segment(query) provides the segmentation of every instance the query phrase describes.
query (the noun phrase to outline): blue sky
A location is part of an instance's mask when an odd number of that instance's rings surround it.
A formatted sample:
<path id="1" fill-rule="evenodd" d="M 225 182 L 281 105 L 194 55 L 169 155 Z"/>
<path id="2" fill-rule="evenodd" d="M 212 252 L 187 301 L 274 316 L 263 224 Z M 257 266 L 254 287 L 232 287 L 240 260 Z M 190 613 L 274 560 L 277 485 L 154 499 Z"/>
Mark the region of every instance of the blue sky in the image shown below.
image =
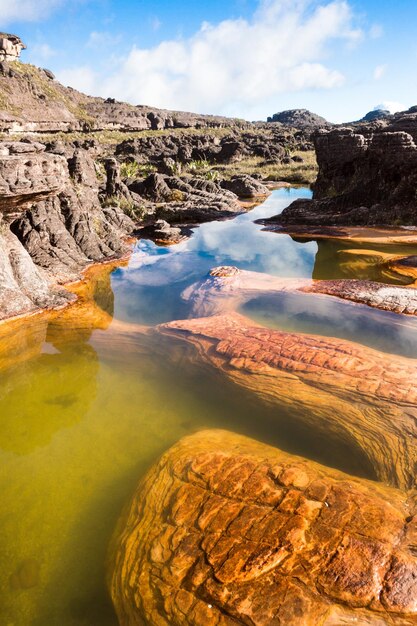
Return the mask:
<path id="1" fill-rule="evenodd" d="M 22 55 L 22 60 L 52 69 L 61 81 L 88 93 L 162 107 L 239 116 L 248 119 L 263 119 L 277 111 L 290 108 L 308 108 L 336 122 L 355 120 L 380 103 L 389 103 L 393 109 L 406 108 L 417 103 L 417 4 L 416 0 L 302 0 L 208 0 L 204 3 L 192 1 L 138 0 L 0 0 L 0 29 L 19 34 L 29 47 Z"/>

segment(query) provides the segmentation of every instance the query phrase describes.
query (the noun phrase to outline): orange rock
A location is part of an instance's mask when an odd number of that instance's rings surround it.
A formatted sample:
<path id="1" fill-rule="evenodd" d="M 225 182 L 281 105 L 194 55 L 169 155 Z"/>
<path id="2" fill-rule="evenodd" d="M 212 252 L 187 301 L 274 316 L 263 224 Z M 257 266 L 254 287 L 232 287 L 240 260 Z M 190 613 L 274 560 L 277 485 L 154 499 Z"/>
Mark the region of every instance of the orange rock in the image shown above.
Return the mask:
<path id="1" fill-rule="evenodd" d="M 232 626 L 238 624 L 309 626 L 356 623 L 376 626 L 417 624 L 417 559 L 414 548 L 416 501 L 405 492 L 346 475 L 241 436 L 223 431 L 205 431 L 183 439 L 166 453 L 139 485 L 129 506 L 121 518 L 110 550 L 109 587 L 121 626 L 200 626 Z"/>
<path id="2" fill-rule="evenodd" d="M 311 427 L 312 431 L 321 432 L 328 438 L 353 442 L 370 461 L 379 479 L 398 486 L 409 487 L 415 485 L 415 469 L 417 461 L 417 362 L 406 358 L 387 354 L 341 339 L 283 332 L 262 327 L 235 312 L 223 315 L 168 323 L 159 327 L 161 332 L 172 334 L 196 345 L 200 358 L 209 362 L 237 384 L 256 393 L 261 399 L 278 407 L 289 408 L 294 418 Z"/>

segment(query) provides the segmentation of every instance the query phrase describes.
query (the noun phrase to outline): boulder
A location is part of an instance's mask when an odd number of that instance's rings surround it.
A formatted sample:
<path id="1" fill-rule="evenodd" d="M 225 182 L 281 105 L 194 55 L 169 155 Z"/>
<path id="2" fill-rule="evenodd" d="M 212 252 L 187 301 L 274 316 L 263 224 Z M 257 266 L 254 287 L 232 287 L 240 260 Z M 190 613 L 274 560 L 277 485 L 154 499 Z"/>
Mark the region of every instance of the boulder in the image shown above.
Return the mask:
<path id="1" fill-rule="evenodd" d="M 235 175 L 229 180 L 223 180 L 221 183 L 222 188 L 227 189 L 242 198 L 249 198 L 264 197 L 270 195 L 271 191 L 259 181 L 248 175 Z"/>
<path id="2" fill-rule="evenodd" d="M 156 463 L 140 483 L 119 521 L 110 550 L 108 583 L 120 626 L 234 626 L 238 624 L 301 626 L 327 626 L 352 623 L 373 626 L 410 626 L 417 623 L 417 561 L 415 549 L 417 522 L 415 497 L 408 493 L 347 475 L 244 437 L 224 431 L 204 431 L 181 440 Z"/>

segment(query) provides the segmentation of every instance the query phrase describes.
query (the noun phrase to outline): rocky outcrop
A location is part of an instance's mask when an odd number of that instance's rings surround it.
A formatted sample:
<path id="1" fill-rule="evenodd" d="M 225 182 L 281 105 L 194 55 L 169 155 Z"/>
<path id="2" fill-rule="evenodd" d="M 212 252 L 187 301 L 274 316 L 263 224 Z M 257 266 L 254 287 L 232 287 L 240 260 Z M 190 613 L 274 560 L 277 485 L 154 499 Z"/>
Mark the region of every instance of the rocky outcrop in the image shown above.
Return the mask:
<path id="1" fill-rule="evenodd" d="M 259 197 L 263 198 L 270 195 L 271 191 L 263 184 L 258 180 L 248 175 L 235 175 L 229 180 L 225 180 L 220 183 L 223 188 L 233 192 L 238 196 L 244 198 L 254 198 Z"/>
<path id="2" fill-rule="evenodd" d="M 373 110 L 368 112 L 364 117 L 359 120 L 359 123 L 363 123 L 372 122 L 379 120 L 384 119 L 390 116 L 391 115 L 389 110 L 383 109 L 375 109 Z"/>
<path id="3" fill-rule="evenodd" d="M 191 162 L 204 160 L 214 163 L 231 163 L 246 157 L 258 157 L 273 162 L 279 162 L 290 149 L 294 150 L 298 148 L 311 149 L 312 145 L 303 134 L 289 133 L 283 133 L 280 129 L 260 127 L 255 130 L 238 130 L 232 126 L 222 135 L 201 131 L 197 133 L 174 133 L 163 135 L 141 136 L 121 142 L 116 148 L 116 155 L 120 158 L 134 158 L 137 162 L 152 163 L 160 167 L 167 159 L 171 159 L 177 164 L 186 164 Z"/>
<path id="4" fill-rule="evenodd" d="M 27 47 L 18 36 L 13 34 L 8 33 L 0 32 L 0 62 L 9 61 L 14 61 L 19 59 L 21 51 Z"/>
<path id="5" fill-rule="evenodd" d="M 328 280 L 315 281 L 312 285 L 305 288 L 302 290 L 311 293 L 319 293 L 334 296 L 373 307 L 383 310 L 402 314 L 413 315 L 417 315 L 417 289 L 413 287 L 409 288 L 400 286 L 388 285 L 372 281 L 350 280 L 345 280 Z"/>
<path id="6" fill-rule="evenodd" d="M 70 157 L 45 151 L 45 146 L 35 142 L 4 142 L 0 148 L 0 205 L 2 233 L 0 317 L 7 317 L 34 311 L 38 309 L 60 306 L 70 299 L 70 295 L 56 288 L 57 284 L 77 279 L 84 268 L 93 261 L 100 261 L 121 255 L 127 250 L 122 240 L 127 233 L 133 230 L 134 225 L 117 207 L 101 208 L 98 198 L 98 183 L 94 163 L 87 151 L 80 149 L 72 150 Z"/>
<path id="7" fill-rule="evenodd" d="M 319 132 L 314 137 L 319 170 L 312 201 L 300 200 L 287 207 L 274 221 L 281 224 L 344 225 L 417 225 L 415 206 L 417 182 L 417 113 L 413 108 L 406 112 L 370 124 Z"/>
<path id="8" fill-rule="evenodd" d="M 156 219 L 166 220 L 169 224 L 176 223 L 194 224 L 221 218 L 227 218 L 235 216 L 243 211 L 242 207 L 234 193 L 223 189 L 215 182 L 195 177 L 186 177 L 168 176 L 157 173 L 149 175 L 145 180 L 140 179 L 129 184 L 129 190 L 155 205 L 150 210 Z"/>
<path id="9" fill-rule="evenodd" d="M 159 327 L 160 331 L 182 339 L 196 346 L 199 358 L 211 364 L 236 384 L 255 393 L 261 400 L 282 410 L 290 411 L 291 419 L 340 442 L 350 441 L 364 454 L 380 480 L 405 487 L 415 486 L 415 464 L 417 460 L 416 440 L 417 432 L 417 366 L 415 361 L 387 354 L 340 339 L 284 332 L 262 327 L 236 313 L 228 313 L 211 317 L 171 322 Z"/>
<path id="10" fill-rule="evenodd" d="M 109 130 L 130 131 L 153 130 L 177 128 L 211 128 L 232 127 L 241 128 L 250 127 L 249 123 L 236 119 L 183 112 L 166 111 L 145 106 L 135 106 L 109 98 L 105 99 L 88 96 L 68 87 L 61 85 L 50 71 L 16 61 L 17 56 L 2 55 L 0 42 L 0 61 L 3 61 L 0 73 L 0 131 L 13 133 L 20 132 L 64 132 Z M 0 41 L 9 41 L 0 35 Z"/>
<path id="11" fill-rule="evenodd" d="M 156 626 L 231 626 L 239 624 L 309 626 L 357 623 L 375 626 L 410 626 L 417 623 L 416 502 L 407 493 L 346 475 L 241 436 L 223 431 L 206 431 L 183 439 L 166 453 L 141 482 L 119 522 L 111 548 L 108 581 L 111 594 L 121 626 L 138 626 L 148 624 Z"/>

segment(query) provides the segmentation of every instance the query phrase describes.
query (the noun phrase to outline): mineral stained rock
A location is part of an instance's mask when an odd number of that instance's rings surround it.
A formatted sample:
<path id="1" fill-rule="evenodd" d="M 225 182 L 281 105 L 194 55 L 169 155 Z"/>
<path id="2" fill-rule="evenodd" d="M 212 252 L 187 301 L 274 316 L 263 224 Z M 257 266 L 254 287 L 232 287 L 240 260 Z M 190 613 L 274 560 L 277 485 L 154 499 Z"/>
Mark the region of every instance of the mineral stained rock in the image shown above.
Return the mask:
<path id="1" fill-rule="evenodd" d="M 386 354 L 342 339 L 284 332 L 262 327 L 237 313 L 228 313 L 211 317 L 172 322 L 159 326 L 159 331 L 176 336 L 195 345 L 198 353 L 195 357 L 209 363 L 238 385 L 253 392 L 263 401 L 290 412 L 291 418 L 319 433 L 342 442 L 351 441 L 369 461 L 379 479 L 388 483 L 408 488 L 415 485 L 415 470 L 417 459 L 417 362 L 407 358 Z"/>
<path id="2" fill-rule="evenodd" d="M 380 309 L 392 312 L 411 315 L 417 315 L 417 289 L 413 287 L 409 288 L 400 286 L 390 285 L 386 285 L 373 281 L 351 280 L 342 280 L 316 281 L 310 286 L 303 290 L 310 293 L 319 293 L 334 296 Z"/>
<path id="3" fill-rule="evenodd" d="M 222 431 L 204 431 L 183 439 L 166 453 L 141 482 L 118 524 L 111 547 L 108 584 L 121 626 L 231 626 L 239 624 L 262 626 L 333 626 L 352 623 L 372 626 L 407 625 L 417 624 L 417 562 L 415 548 L 417 528 L 416 503 L 406 492 L 358 479 L 238 435 Z"/>

